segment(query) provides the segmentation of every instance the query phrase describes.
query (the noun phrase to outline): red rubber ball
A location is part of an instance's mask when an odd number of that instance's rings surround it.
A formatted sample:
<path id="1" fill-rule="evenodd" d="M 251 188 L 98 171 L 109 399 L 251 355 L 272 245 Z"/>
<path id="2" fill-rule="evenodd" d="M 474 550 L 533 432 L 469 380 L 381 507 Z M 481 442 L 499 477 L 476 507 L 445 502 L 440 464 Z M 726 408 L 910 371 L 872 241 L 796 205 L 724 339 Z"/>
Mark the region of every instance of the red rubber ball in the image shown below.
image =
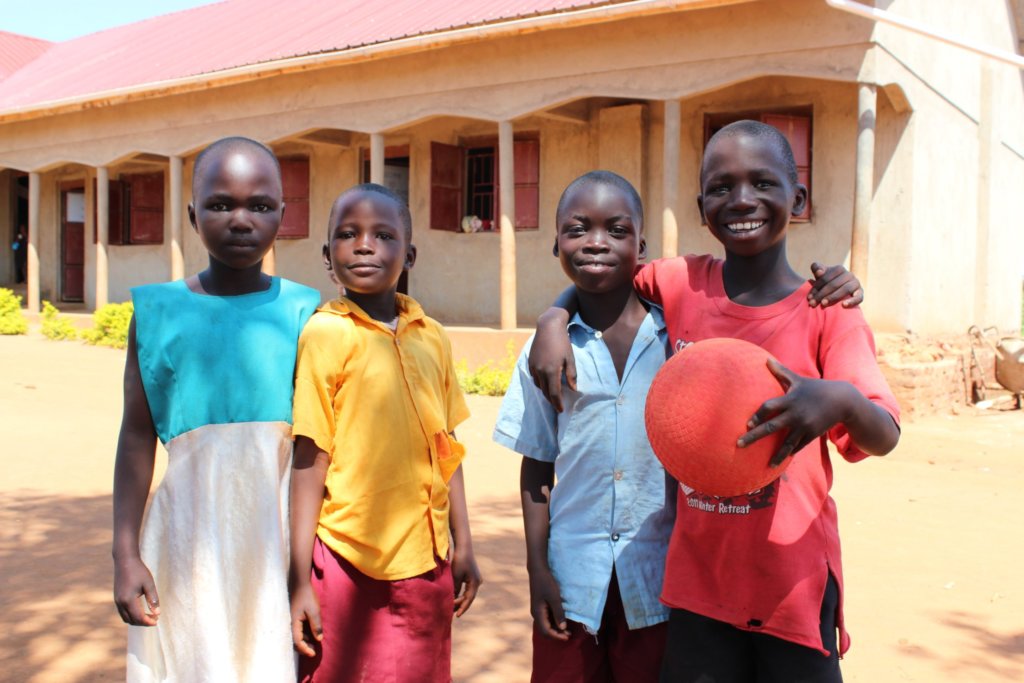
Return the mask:
<path id="1" fill-rule="evenodd" d="M 792 458 L 773 468 L 768 464 L 785 437 L 785 431 L 776 432 L 743 448 L 737 446 L 737 439 L 747 431 L 746 423 L 764 401 L 784 394 L 783 388 L 765 364 L 772 354 L 755 345 L 739 339 L 713 338 L 689 345 L 669 359 L 657 374 L 650 387 L 645 408 L 646 427 L 653 450 L 667 471 L 680 482 L 702 493 L 723 497 L 736 496 L 762 488 L 779 477 Z"/>

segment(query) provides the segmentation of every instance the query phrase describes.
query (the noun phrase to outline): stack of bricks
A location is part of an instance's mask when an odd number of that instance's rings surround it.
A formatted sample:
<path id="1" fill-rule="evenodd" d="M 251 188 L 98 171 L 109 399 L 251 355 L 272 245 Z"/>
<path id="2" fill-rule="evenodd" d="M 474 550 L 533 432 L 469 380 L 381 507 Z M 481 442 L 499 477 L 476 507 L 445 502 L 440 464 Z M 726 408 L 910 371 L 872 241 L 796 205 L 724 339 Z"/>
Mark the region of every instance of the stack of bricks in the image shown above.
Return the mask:
<path id="1" fill-rule="evenodd" d="M 900 405 L 903 418 L 910 419 L 939 414 L 950 414 L 965 406 L 972 405 L 974 384 L 983 378 L 990 386 L 995 384 L 995 353 L 988 347 L 975 343 L 976 365 L 972 358 L 970 338 L 964 335 L 936 340 L 926 340 L 906 335 L 879 335 L 879 364 Z"/>

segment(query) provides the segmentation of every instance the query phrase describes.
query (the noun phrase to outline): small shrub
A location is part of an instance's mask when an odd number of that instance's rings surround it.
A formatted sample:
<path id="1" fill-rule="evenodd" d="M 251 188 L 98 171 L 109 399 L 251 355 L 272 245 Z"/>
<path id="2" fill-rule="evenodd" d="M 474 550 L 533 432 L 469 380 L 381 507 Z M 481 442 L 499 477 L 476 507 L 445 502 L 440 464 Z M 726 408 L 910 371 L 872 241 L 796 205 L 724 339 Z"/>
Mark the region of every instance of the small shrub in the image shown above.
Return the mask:
<path id="1" fill-rule="evenodd" d="M 96 310 L 93 315 L 94 327 L 81 333 L 81 337 L 88 343 L 94 345 L 108 346 L 121 349 L 126 347 L 129 326 L 133 312 L 133 307 L 131 302 L 116 304 L 107 304 Z"/>
<path id="2" fill-rule="evenodd" d="M 28 330 L 28 322 L 21 308 L 22 297 L 14 294 L 13 290 L 0 287 L 0 335 L 17 335 L 26 334 Z"/>
<path id="3" fill-rule="evenodd" d="M 43 300 L 41 332 L 44 337 L 53 340 L 76 340 L 80 334 L 68 317 L 62 316 L 57 308 L 51 302 Z"/>
<path id="4" fill-rule="evenodd" d="M 456 374 L 460 385 L 465 393 L 489 396 L 503 396 L 508 389 L 516 363 L 515 343 L 510 340 L 507 345 L 505 358 L 499 362 L 488 361 L 471 372 L 465 360 L 461 360 L 456 363 Z"/>

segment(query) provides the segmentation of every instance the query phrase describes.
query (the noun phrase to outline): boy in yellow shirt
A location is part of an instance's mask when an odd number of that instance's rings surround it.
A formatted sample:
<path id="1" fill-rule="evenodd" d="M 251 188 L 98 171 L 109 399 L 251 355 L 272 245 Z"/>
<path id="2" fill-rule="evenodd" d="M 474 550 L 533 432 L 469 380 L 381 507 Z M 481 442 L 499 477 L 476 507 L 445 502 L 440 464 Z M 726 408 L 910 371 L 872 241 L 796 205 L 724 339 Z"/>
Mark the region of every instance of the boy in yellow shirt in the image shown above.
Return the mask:
<path id="1" fill-rule="evenodd" d="M 449 340 L 440 324 L 428 317 L 413 299 L 397 293 L 398 279 L 416 261 L 409 210 L 398 196 L 380 185 L 362 184 L 341 194 L 332 206 L 324 264 L 347 294 L 321 307 L 305 327 L 299 341 L 293 413 L 295 448 L 291 487 L 291 566 L 289 579 L 293 641 L 300 654 L 299 681 L 341 681 L 450 682 L 451 614 L 462 615 L 473 601 L 481 581 L 473 553 L 461 465 L 464 450 L 451 433 L 469 414 L 455 377 Z M 455 545 L 449 553 L 449 528 Z"/>

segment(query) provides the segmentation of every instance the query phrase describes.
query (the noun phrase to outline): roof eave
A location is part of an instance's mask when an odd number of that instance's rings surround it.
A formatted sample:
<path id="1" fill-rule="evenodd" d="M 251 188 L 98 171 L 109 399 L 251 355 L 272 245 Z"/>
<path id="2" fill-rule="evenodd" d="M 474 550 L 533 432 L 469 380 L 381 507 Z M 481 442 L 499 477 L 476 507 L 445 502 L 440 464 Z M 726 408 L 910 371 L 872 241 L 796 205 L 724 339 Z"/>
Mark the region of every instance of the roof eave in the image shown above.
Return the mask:
<path id="1" fill-rule="evenodd" d="M 440 48 L 482 40 L 526 34 L 544 30 L 566 28 L 663 13 L 745 3 L 754 0 L 637 0 L 633 2 L 604 5 L 446 30 L 357 47 L 263 62 L 185 77 L 121 88 L 0 111 L 0 124 L 19 121 L 216 88 L 272 76 L 331 67 Z"/>

